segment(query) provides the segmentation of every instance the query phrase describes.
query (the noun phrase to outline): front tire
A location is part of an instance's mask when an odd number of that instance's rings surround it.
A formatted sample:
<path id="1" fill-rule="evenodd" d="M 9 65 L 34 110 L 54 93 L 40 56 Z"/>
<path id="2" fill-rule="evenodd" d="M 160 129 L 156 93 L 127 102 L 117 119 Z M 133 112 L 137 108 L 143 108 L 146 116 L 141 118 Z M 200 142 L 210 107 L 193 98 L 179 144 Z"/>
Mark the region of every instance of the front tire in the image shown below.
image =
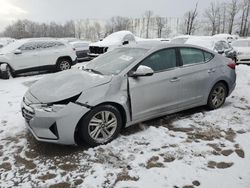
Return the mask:
<path id="1" fill-rule="evenodd" d="M 96 107 L 92 110 L 81 120 L 80 125 L 80 136 L 82 141 L 86 144 L 93 147 L 96 146 L 103 144 L 106 144 L 110 142 L 116 138 L 120 132 L 122 125 L 122 120 L 120 112 L 114 107 L 110 105 L 101 105 L 103 106 L 98 106 Z"/>
<path id="2" fill-rule="evenodd" d="M 0 69 L 2 79 L 8 79 L 13 78 L 12 70 L 10 66 L 7 64 L 2 64 L 1 67 L 1 71 Z"/>
<path id="3" fill-rule="evenodd" d="M 227 88 L 224 83 L 223 83 L 220 82 L 216 84 L 212 89 L 209 95 L 207 106 L 210 110 L 212 110 L 220 108 L 225 102 L 227 96 L 228 90 L 227 92 Z"/>
<path id="4" fill-rule="evenodd" d="M 71 68 L 71 61 L 69 59 L 63 58 L 61 59 L 59 59 L 57 63 L 57 68 L 56 66 L 57 71 L 62 71 L 67 70 Z"/>

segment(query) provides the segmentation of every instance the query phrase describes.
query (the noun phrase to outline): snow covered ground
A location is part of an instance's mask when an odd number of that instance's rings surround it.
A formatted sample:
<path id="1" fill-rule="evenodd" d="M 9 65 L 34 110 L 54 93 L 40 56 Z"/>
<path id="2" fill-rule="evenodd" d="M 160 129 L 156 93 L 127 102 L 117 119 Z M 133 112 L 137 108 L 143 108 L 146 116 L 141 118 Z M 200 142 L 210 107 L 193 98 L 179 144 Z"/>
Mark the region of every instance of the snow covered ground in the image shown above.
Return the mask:
<path id="1" fill-rule="evenodd" d="M 90 187 L 116 187 L 120 188 L 129 187 L 158 188 L 165 187 L 183 187 L 188 188 L 195 187 L 250 188 L 250 67 L 241 65 L 237 67 L 237 86 L 234 92 L 227 100 L 223 108 L 213 111 L 208 111 L 203 108 L 197 108 L 157 119 L 128 128 L 112 143 L 94 148 L 89 148 L 56 145 L 37 142 L 26 129 L 20 110 L 20 102 L 25 92 L 30 85 L 46 75 L 21 77 L 9 80 L 0 80 L 0 187 Z"/>

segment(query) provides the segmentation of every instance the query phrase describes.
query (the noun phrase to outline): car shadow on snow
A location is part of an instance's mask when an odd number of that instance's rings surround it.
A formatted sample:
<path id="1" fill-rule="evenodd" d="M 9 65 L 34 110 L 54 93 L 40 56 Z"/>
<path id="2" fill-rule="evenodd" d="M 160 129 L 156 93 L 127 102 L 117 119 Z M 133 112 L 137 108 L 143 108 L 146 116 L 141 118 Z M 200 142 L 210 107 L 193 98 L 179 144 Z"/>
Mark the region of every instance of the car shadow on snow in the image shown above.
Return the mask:
<path id="1" fill-rule="evenodd" d="M 163 126 L 168 128 L 172 130 L 175 130 L 173 126 L 173 122 L 184 118 L 188 118 L 197 113 L 204 113 L 209 112 L 209 111 L 206 106 L 199 106 L 201 107 L 197 107 L 190 109 L 186 110 L 171 114 L 160 117 L 143 122 L 135 125 L 133 125 L 122 130 L 121 134 L 127 136 L 125 135 L 129 135 L 137 133 L 146 129 L 147 127 L 152 126 L 156 127 Z M 228 101 L 226 101 L 224 105 L 220 108 L 226 108 L 232 106 L 232 103 Z"/>
<path id="2" fill-rule="evenodd" d="M 150 126 L 158 127 L 160 126 L 171 127 L 173 122 L 180 119 L 185 118 L 187 118 L 196 113 L 200 113 L 201 112 L 203 113 L 207 111 L 206 107 L 202 106 L 203 107 L 198 107 L 190 109 L 175 113 L 167 115 L 153 119 L 128 127 L 123 130 L 121 134 L 124 135 L 129 135 L 134 134 L 143 130 Z"/>
<path id="3" fill-rule="evenodd" d="M 52 157 L 61 156 L 59 157 L 71 155 L 77 153 L 82 152 L 88 149 L 89 148 L 85 146 L 63 145 L 56 144 L 50 143 L 40 142 L 35 139 L 31 133 L 27 132 L 26 136 L 27 140 L 28 148 L 26 148 L 30 151 L 34 151 L 37 155 L 47 157 Z"/>
<path id="4" fill-rule="evenodd" d="M 27 132 L 26 138 L 27 138 L 28 145 L 27 150 L 30 151 L 35 152 L 37 156 L 49 157 L 53 158 L 54 157 L 61 156 L 59 157 L 68 156 L 73 154 L 82 153 L 90 148 L 86 146 L 73 146 L 61 145 L 50 143 L 46 143 L 37 141 L 31 134 L 32 133 Z M 163 126 L 168 128 L 174 131 L 173 127 L 174 128 L 172 124 L 173 122 L 184 118 L 188 118 L 194 114 L 197 113 L 204 113 L 208 112 L 207 108 L 203 106 L 202 107 L 198 107 L 183 111 L 165 116 L 164 116 L 150 120 L 137 124 L 133 125 L 122 130 L 121 135 L 128 136 L 134 134 L 135 134 L 144 130 L 148 128 L 146 127 L 152 126 L 156 127 Z M 227 101 L 222 108 L 225 108 L 231 106 L 231 103 Z"/>

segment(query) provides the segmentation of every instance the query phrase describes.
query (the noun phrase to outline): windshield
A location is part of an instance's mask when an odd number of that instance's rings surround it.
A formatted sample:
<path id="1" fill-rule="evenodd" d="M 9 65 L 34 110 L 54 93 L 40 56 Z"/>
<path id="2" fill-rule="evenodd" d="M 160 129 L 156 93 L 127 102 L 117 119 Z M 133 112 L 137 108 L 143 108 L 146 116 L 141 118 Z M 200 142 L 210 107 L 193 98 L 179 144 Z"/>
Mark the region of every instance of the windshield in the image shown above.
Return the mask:
<path id="1" fill-rule="evenodd" d="M 102 40 L 105 41 L 114 41 L 116 42 L 119 41 L 117 42 L 121 41 L 122 41 L 122 40 L 127 33 L 121 32 L 118 32 L 111 34 Z"/>
<path id="2" fill-rule="evenodd" d="M 118 74 L 127 67 L 133 62 L 137 59 L 141 57 L 146 53 L 147 49 L 137 48 L 119 48 L 104 54 L 95 59 L 91 61 L 83 68 L 87 69 L 91 69 L 101 73 L 105 75 Z"/>
<path id="3" fill-rule="evenodd" d="M 176 39 L 172 39 L 170 43 L 175 44 L 183 44 L 189 39 L 187 38 L 174 38 Z"/>

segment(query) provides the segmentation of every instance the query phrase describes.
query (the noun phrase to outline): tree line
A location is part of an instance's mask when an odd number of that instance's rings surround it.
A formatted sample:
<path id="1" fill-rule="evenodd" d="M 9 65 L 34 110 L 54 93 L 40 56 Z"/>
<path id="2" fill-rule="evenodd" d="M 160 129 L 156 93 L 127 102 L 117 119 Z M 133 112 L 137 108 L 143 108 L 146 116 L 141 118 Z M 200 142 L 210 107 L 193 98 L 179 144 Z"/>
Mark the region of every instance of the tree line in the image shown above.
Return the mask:
<path id="1" fill-rule="evenodd" d="M 1 34 L 1 36 L 10 37 L 19 39 L 21 38 L 44 37 L 55 37 L 59 38 L 64 37 L 74 37 L 92 41 L 96 41 L 114 32 L 122 30 L 129 30 L 139 37 L 150 38 L 165 38 L 180 34 L 186 34 L 191 35 L 195 34 L 202 35 L 213 35 L 219 33 L 237 34 L 244 37 L 249 35 L 250 31 L 250 21 L 249 17 L 250 5 L 250 0 L 229 0 L 231 1 L 220 2 L 216 1 L 212 2 L 205 10 L 199 10 L 199 5 L 197 1 L 193 9 L 184 13 L 182 18 L 164 17 L 154 14 L 154 12 L 149 10 L 144 12 L 144 14 L 139 18 L 134 18 L 115 16 L 103 22 L 104 21 L 86 19 L 66 21 L 63 25 L 55 22 L 47 23 L 40 23 L 27 20 L 19 20 L 8 26 L 5 29 Z"/>

